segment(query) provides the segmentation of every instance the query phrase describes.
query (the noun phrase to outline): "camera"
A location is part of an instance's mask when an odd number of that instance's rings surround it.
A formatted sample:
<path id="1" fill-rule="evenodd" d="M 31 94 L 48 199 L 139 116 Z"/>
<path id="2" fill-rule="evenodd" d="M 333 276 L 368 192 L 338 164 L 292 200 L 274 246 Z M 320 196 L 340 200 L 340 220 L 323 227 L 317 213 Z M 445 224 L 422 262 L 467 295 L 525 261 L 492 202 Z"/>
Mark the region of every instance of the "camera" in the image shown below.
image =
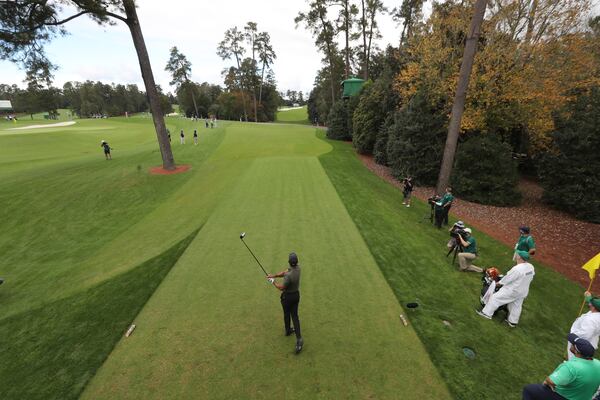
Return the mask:
<path id="1" fill-rule="evenodd" d="M 441 197 L 437 195 L 433 195 L 427 199 L 428 204 L 430 204 L 432 208 L 433 207 L 434 207 L 438 201 L 439 202 L 441 199 Z"/>
<path id="2" fill-rule="evenodd" d="M 465 231 L 464 228 L 459 228 L 461 227 L 454 226 L 452 230 L 450 232 L 450 236 L 454 238 L 458 239 L 459 236 L 463 238 L 464 241 L 467 236 L 468 236 L 468 232 Z"/>

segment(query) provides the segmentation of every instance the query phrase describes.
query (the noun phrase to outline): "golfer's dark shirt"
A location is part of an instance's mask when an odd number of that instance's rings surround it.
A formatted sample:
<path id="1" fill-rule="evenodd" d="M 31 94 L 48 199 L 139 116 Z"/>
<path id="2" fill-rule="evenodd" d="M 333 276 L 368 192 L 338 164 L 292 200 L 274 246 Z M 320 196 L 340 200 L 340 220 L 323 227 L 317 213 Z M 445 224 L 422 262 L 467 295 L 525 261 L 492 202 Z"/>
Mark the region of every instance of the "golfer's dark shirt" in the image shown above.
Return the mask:
<path id="1" fill-rule="evenodd" d="M 295 267 L 289 267 L 287 272 L 285 273 L 283 283 L 284 288 L 284 292 L 296 292 L 299 290 L 300 278 L 300 267 L 299 265 Z"/>

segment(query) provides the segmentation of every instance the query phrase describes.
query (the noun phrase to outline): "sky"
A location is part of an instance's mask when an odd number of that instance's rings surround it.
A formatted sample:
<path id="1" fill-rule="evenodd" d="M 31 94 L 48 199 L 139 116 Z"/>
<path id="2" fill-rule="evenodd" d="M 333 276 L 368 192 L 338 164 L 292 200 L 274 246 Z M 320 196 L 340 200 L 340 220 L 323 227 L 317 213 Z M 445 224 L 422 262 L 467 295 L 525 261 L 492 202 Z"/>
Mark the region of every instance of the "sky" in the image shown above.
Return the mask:
<path id="1" fill-rule="evenodd" d="M 216 54 L 216 49 L 227 29 L 237 25 L 241 30 L 248 21 L 257 22 L 259 31 L 268 31 L 277 57 L 273 68 L 279 90 L 310 91 L 317 71 L 321 65 L 321 59 L 310 33 L 301 27 L 295 28 L 294 18 L 300 12 L 308 9 L 307 0 L 229 0 L 207 1 L 183 0 L 138 0 L 138 14 L 148 50 L 156 82 L 167 91 L 173 91 L 168 73 L 164 69 L 171 47 L 176 46 L 192 62 L 192 77 L 194 81 L 222 84 L 221 70 L 231 65 L 233 61 L 223 61 Z M 70 35 L 54 39 L 46 48 L 49 57 L 59 68 L 55 73 L 54 85 L 61 87 L 67 81 L 99 80 L 105 83 L 134 83 L 144 87 L 130 34 L 125 24 L 119 22 L 114 26 L 100 26 L 84 16 L 65 24 Z M 8 61 L 0 61 L 0 83 L 23 85 L 24 72 Z M 381 47 L 398 41 L 400 31 L 389 15 L 383 15 L 379 17 L 383 39 L 378 42 Z M 391 9 L 401 1 L 384 0 L 384 4 Z"/>
<path id="2" fill-rule="evenodd" d="M 208 1 L 186 0 L 137 0 L 139 17 L 150 57 L 156 82 L 166 91 L 175 91 L 169 84 L 170 78 L 164 67 L 169 57 L 169 49 L 175 45 L 192 62 L 192 80 L 199 82 L 223 84 L 221 71 L 231 65 L 233 61 L 223 61 L 216 54 L 216 49 L 227 29 L 237 25 L 241 30 L 248 21 L 257 22 L 259 31 L 267 31 L 270 35 L 277 58 L 273 67 L 279 91 L 294 90 L 309 93 L 317 71 L 321 66 L 321 55 L 316 48 L 311 34 L 302 27 L 295 28 L 294 19 L 298 12 L 307 10 L 307 0 L 226 0 Z M 130 34 L 126 26 L 120 20 L 115 26 L 99 26 L 86 17 L 80 17 L 65 25 L 70 35 L 54 39 L 46 48 L 49 57 L 59 68 L 55 73 L 54 85 L 61 87 L 66 81 L 101 81 L 105 83 L 134 83 L 143 88 L 140 70 Z M 389 43 L 397 44 L 401 31 L 388 15 L 381 15 L 378 20 L 383 38 L 377 42 L 382 49 Z M 0 61 L 0 83 L 23 85 L 24 73 L 9 61 Z M 383 0 L 384 4 L 390 9 L 401 4 L 401 0 Z M 426 1 L 424 13 L 429 14 L 431 1 Z M 596 0 L 595 13 L 600 13 L 600 0 Z M 70 15 L 69 10 L 65 10 L 65 15 Z"/>

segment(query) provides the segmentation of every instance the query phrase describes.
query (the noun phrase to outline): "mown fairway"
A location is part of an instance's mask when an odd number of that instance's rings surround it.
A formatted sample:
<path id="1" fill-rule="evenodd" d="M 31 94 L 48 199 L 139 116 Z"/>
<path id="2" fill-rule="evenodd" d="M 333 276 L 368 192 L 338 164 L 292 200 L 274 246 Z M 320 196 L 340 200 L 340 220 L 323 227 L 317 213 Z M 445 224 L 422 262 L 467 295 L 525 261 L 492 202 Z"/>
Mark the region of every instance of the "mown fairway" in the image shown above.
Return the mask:
<path id="1" fill-rule="evenodd" d="M 363 168 L 350 144 L 325 140 L 323 132 L 301 125 L 220 123 L 218 129 L 199 128 L 200 146 L 191 144 L 192 123 L 181 119 L 168 119 L 176 160 L 193 165 L 191 172 L 172 176 L 151 176 L 146 171 L 159 160 L 150 119 L 139 117 L 127 119 L 82 120 L 69 127 L 7 132 L 12 125 L 0 124 L 0 217 L 4 223 L 0 236 L 0 275 L 8 281 L 0 287 L 1 399 L 67 399 L 80 397 L 92 399 L 149 398 L 396 398 L 519 399 L 523 384 L 540 381 L 562 361 L 566 334 L 578 308 L 582 289 L 536 262 L 536 276 L 518 328 L 513 330 L 502 324 L 502 313 L 492 322 L 475 315 L 481 284 L 479 274 L 459 273 L 445 256 L 448 232 L 435 230 L 426 219 L 428 206 L 417 200 L 410 209 L 401 206 L 401 193 Z M 293 355 L 294 338 L 284 337 L 278 296 L 238 239 L 240 231 L 247 231 L 247 241 L 271 272 L 284 269 L 288 251 L 297 251 L 303 268 L 300 313 L 306 344 L 302 355 Z M 510 265 L 512 250 L 476 231 L 481 257 L 479 266 L 497 265 L 505 272 Z M 98 144 L 104 138 L 114 147 L 114 161 L 105 161 Z M 400 305 L 416 300 L 421 305 L 416 311 L 403 311 Z M 175 138 L 181 127 L 186 131 L 188 143 L 183 147 Z M 132 338 L 121 337 L 131 322 L 138 324 Z M 476 351 L 473 361 L 462 354 L 463 346 Z M 402 325 L 398 314 L 405 313 L 411 322 L 408 328 Z"/>
<path id="2" fill-rule="evenodd" d="M 147 175 L 147 168 L 159 162 L 153 131 L 148 118 L 79 121 L 71 127 L 21 131 L 0 131 L 1 218 L 8 223 L 0 235 L 0 271 L 8 281 L 0 289 L 2 307 L 0 325 L 4 358 L 0 372 L 3 398 L 75 398 L 85 389 L 84 398 L 398 398 L 449 398 L 448 391 L 412 328 L 403 326 L 397 316 L 403 312 L 317 158 L 332 147 L 316 137 L 313 127 L 220 123 L 219 129 L 200 129 L 200 147 L 191 145 L 190 121 L 168 120 L 174 139 L 180 126 L 186 129 L 188 145 L 173 143 L 177 162 L 193 164 L 189 173 L 168 177 Z M 303 269 L 301 316 L 306 346 L 301 356 L 293 356 L 294 339 L 284 337 L 278 298 L 238 239 L 240 231 L 248 232 L 247 240 L 270 271 L 283 270 L 288 251 L 298 251 Z M 115 148 L 113 161 L 104 161 L 99 144 L 103 138 Z M 131 322 L 138 324 L 134 335 L 113 347 Z"/>

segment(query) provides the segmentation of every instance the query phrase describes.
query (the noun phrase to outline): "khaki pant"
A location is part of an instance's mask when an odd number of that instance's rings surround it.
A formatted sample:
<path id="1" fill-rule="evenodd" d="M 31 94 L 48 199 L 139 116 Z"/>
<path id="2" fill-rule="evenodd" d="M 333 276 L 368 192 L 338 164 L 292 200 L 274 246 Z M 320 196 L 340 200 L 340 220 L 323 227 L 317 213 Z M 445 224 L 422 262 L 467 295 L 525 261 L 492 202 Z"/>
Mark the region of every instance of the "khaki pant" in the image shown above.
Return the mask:
<path id="1" fill-rule="evenodd" d="M 464 253 L 458 253 L 458 258 L 461 272 L 462 271 L 466 271 L 479 272 L 479 273 L 483 272 L 483 269 L 479 267 L 472 265 L 472 261 L 478 256 L 476 254 L 463 252 Z"/>

